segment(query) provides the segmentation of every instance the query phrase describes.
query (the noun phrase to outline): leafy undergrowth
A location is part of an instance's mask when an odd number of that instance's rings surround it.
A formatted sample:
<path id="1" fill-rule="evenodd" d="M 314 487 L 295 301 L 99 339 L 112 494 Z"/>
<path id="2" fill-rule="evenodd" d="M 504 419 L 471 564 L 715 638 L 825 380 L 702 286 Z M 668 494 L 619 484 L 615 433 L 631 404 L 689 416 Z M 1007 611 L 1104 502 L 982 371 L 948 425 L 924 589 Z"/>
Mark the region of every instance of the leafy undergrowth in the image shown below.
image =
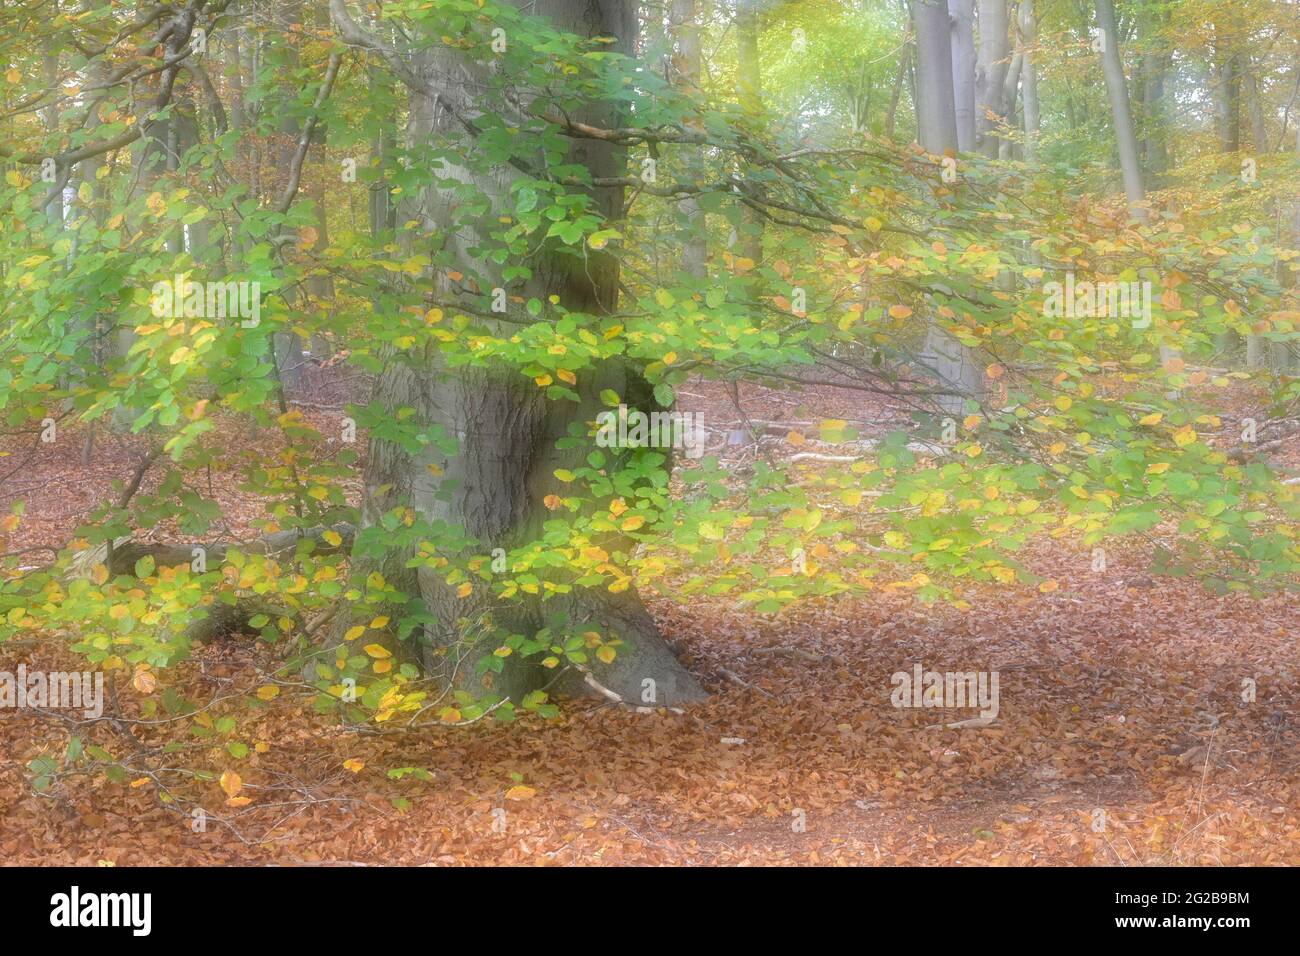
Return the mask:
<path id="1" fill-rule="evenodd" d="M 1194 582 L 1148 576 L 1148 548 L 1109 548 L 1105 572 L 1094 571 L 1090 552 L 1057 540 L 1038 545 L 1025 560 L 1035 573 L 1059 582 L 1057 591 L 1012 587 L 969 592 L 970 609 L 919 605 L 903 593 L 803 604 L 776 617 L 760 617 L 724 599 L 693 598 L 688 607 L 653 600 L 656 617 L 713 698 L 685 714 L 632 712 L 592 701 L 568 702 L 554 721 L 525 714 L 517 723 L 402 732 L 397 722 L 349 733 L 313 713 L 308 698 L 290 684 L 256 695 L 279 660 L 277 649 L 244 638 L 216 642 L 165 675 L 166 688 L 206 707 L 201 715 L 140 721 L 142 702 L 165 691 L 116 682 L 105 711 L 127 719 L 77 725 L 25 711 L 0 710 L 0 857 L 7 863 L 221 864 L 238 862 L 416 864 L 1300 864 L 1300 663 L 1294 598 L 1217 597 Z M 31 465 L 30 534 L 62 541 L 131 457 L 124 442 L 109 439 L 90 473 L 50 453 Z M 1001 712 L 990 727 L 946 728 L 976 712 L 892 707 L 890 675 L 918 664 L 937 671 L 999 671 Z M 76 669 L 79 661 L 54 640 L 4 646 L 4 668 Z M 46 756 L 59 767 L 45 793 L 34 793 L 28 765 Z M 257 511 L 232 490 L 217 488 L 231 514 Z M 93 754 L 104 751 L 124 768 L 111 780 Z M 783 400 L 769 394 L 763 415 L 774 419 Z M 207 823 L 197 833 L 193 808 L 202 806 Z M 1255 700 L 1242 699 L 1247 679 L 1255 681 Z M 72 735 L 80 757 L 66 760 Z"/>

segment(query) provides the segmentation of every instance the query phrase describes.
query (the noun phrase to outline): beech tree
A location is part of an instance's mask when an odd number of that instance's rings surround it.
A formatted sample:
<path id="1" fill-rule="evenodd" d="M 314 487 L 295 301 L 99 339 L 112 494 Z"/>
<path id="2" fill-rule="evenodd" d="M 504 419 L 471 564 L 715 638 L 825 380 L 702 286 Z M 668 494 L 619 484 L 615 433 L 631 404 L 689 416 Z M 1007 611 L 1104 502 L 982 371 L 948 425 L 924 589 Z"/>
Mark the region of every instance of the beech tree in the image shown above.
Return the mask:
<path id="1" fill-rule="evenodd" d="M 1217 365 L 1221 335 L 1256 336 L 1281 351 L 1295 342 L 1295 228 L 1295 138 L 1277 70 L 1297 48 L 1296 27 L 1271 7 L 1259 13 L 1273 43 L 1235 62 L 1262 77 L 1255 144 L 1286 143 L 1286 151 L 1251 157 L 1218 154 L 1208 94 L 1179 114 L 1169 92 L 1199 82 L 1216 51 L 1210 30 L 1146 75 L 1173 144 L 1169 191 L 1145 193 L 1140 158 L 1158 155 L 1149 110 L 1139 151 L 1112 0 L 1095 5 L 1101 56 L 1053 37 L 1092 38 L 1090 13 L 1022 0 L 1014 49 L 1008 4 L 981 1 L 970 42 L 965 0 L 912 0 L 906 9 L 827 0 L 805 5 L 676 1 L 644 7 L 622 0 L 405 0 L 375 9 L 345 0 L 190 0 L 166 5 L 5 6 L 0 265 L 0 412 L 22 441 L 94 429 L 131 444 L 134 466 L 58 551 L 37 565 L 26 552 L 22 491 L 0 530 L 20 543 L 1 550 L 0 636 L 56 635 L 97 669 L 127 672 L 146 689 L 214 636 L 253 635 L 282 650 L 267 697 L 293 692 L 350 724 L 443 725 L 556 713 L 555 697 L 586 693 L 623 706 L 683 708 L 703 698 L 709 675 L 681 660 L 646 604 L 721 595 L 760 618 L 799 603 L 879 590 L 961 605 L 969 588 L 1022 582 L 1049 594 L 1059 584 L 1030 571 L 1016 554 L 1044 534 L 1085 548 L 1162 529 L 1151 572 L 1201 576 L 1225 594 L 1294 586 L 1297 492 L 1247 440 L 1223 444 L 1222 395 L 1247 379 L 1286 422 L 1300 396 L 1291 376 Z M 843 390 L 884 400 L 903 423 L 754 418 L 742 392 L 752 387 Z M 1205 11 L 1171 9 L 1134 68 Z M 261 458 L 240 445 L 235 427 L 274 432 L 280 452 Z M 702 381 L 730 400 L 697 413 L 682 398 Z M 222 502 L 234 485 L 260 503 L 252 517 Z M 1024 161 L 998 141 L 1017 141 L 1016 96 L 1023 97 Z M 1094 122 L 1108 108 L 1122 172 Z M 734 446 L 754 451 L 742 466 L 719 452 Z M 1128 24 L 1146 5 L 1122 2 Z"/>

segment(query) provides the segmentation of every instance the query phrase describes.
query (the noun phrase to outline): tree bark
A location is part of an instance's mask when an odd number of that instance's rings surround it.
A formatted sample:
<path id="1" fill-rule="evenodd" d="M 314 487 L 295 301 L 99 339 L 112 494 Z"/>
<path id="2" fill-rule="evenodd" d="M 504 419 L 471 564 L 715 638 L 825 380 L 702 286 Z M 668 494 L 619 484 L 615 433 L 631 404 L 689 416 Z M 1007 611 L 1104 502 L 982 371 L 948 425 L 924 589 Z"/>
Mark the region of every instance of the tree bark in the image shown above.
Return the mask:
<path id="1" fill-rule="evenodd" d="M 677 48 L 674 77 L 680 88 L 691 94 L 698 94 L 700 89 L 701 55 L 700 29 L 697 21 L 696 0 L 673 0 L 671 11 L 672 26 Z M 682 247 L 681 267 L 684 273 L 696 279 L 707 278 L 707 240 L 705 216 L 695 196 L 684 198 L 678 205 L 679 212 L 686 225 L 687 235 Z M 687 163 L 687 182 L 701 182 L 704 177 L 702 152 L 695 148 L 688 148 L 684 153 Z"/>
<path id="2" fill-rule="evenodd" d="M 1154 186 L 1160 184 L 1169 167 L 1168 132 L 1169 118 L 1166 87 L 1166 80 L 1171 58 L 1167 51 L 1151 49 L 1157 43 L 1166 43 L 1153 13 L 1138 21 L 1144 47 L 1142 58 L 1142 102 L 1143 136 L 1141 153 L 1145 170 Z"/>
<path id="3" fill-rule="evenodd" d="M 1019 15 L 1021 39 L 1024 45 L 1023 64 L 1023 126 L 1025 133 L 1025 160 L 1031 164 L 1036 163 L 1041 121 L 1038 94 L 1038 78 L 1034 50 L 1037 38 L 1037 22 L 1033 0 L 1021 0 Z"/>
<path id="4" fill-rule="evenodd" d="M 1111 109 L 1124 186 L 1131 215 L 1141 221 L 1146 221 L 1145 195 L 1127 86 L 1120 51 L 1113 0 L 1096 0 L 1098 26 L 1102 37 L 1102 63 Z"/>
<path id="5" fill-rule="evenodd" d="M 957 132 L 957 148 L 962 152 L 974 151 L 976 144 L 976 63 L 974 33 L 974 0 L 948 0 L 948 9 L 951 26 L 951 57 L 954 91 L 954 103 Z"/>
<path id="6" fill-rule="evenodd" d="M 1241 72 L 1232 31 L 1226 19 L 1214 23 L 1214 37 L 1216 76 L 1215 98 L 1220 152 L 1236 152 L 1240 147 L 1240 128 Z"/>
<path id="7" fill-rule="evenodd" d="M 611 360 L 582 375 L 576 388 L 581 402 L 551 401 L 514 366 L 448 367 L 436 349 L 414 361 L 390 354 L 376 384 L 375 399 L 385 409 L 414 408 L 414 421 L 439 426 L 459 440 L 459 452 L 449 457 L 432 445 L 413 453 L 390 441 L 371 439 L 364 483 L 362 529 L 371 527 L 393 509 L 410 508 L 423 518 L 455 524 L 480 545 L 472 553 L 517 547 L 537 540 L 550 513 L 543 500 L 567 489 L 553 474 L 558 469 L 579 467 L 592 447 L 556 448 L 575 423 L 585 428 L 601 409 L 600 390 L 613 389 L 633 408 L 650 403 L 648 386 L 634 368 Z M 501 693 L 515 700 L 547 683 L 556 674 L 514 654 L 500 673 L 476 674 L 475 664 L 501 645 L 501 635 L 536 633 L 555 612 L 564 612 L 574 633 L 592 630 L 623 640 L 613 663 L 590 668 L 602 687 L 632 704 L 648 703 L 646 688 L 654 687 L 653 703 L 675 705 L 705 696 L 697 681 L 676 659 L 635 592 L 577 588 L 545 602 L 500 601 L 481 580 L 464 596 L 432 568 L 406 569 L 409 554 L 393 549 L 380 558 L 359 549 L 353 555 L 354 576 L 377 570 L 433 615 L 419 642 L 425 667 L 472 694 Z M 491 65 L 469 61 L 443 46 L 415 53 L 410 69 L 440 96 L 438 103 L 413 86 L 407 135 L 413 146 L 437 137 L 459 138 L 467 151 L 475 148 L 457 117 L 476 117 Z M 617 261 L 593 250 L 585 265 L 543 249 L 533 262 L 533 278 L 515 281 L 511 293 L 545 299 L 554 294 L 569 311 L 603 314 L 615 309 L 618 293 Z M 636 26 L 627 0 L 515 0 L 516 4 L 575 34 L 616 38 L 602 49 L 630 53 Z M 464 227 L 445 237 L 448 249 L 469 268 L 480 235 L 513 209 L 510 188 L 514 170 L 497 167 L 485 173 L 452 165 L 439 174 L 458 182 L 472 182 L 492 200 L 478 230 Z M 623 148 L 595 140 L 574 140 L 566 161 L 585 165 L 594 178 L 622 176 L 627 162 Z M 454 195 L 435 186 L 402 204 L 399 219 L 420 221 L 439 233 L 452 218 Z M 592 189 L 597 208 L 611 220 L 622 216 L 623 187 Z M 614 118 L 610 105 L 597 103 L 569 113 L 576 120 L 606 124 Z M 593 693 L 584 673 L 575 670 L 557 682 L 551 691 Z M 334 638 L 352 622 L 340 615 Z M 451 299 L 459 293 L 449 286 L 441 294 Z"/>
<path id="8" fill-rule="evenodd" d="M 949 15 L 946 5 L 938 0 L 911 0 L 911 8 L 916 37 L 916 105 L 919 144 L 932 153 L 956 152 L 958 146 Z"/>
<path id="9" fill-rule="evenodd" d="M 911 10 L 917 39 L 917 119 L 921 145 L 933 154 L 955 154 L 957 150 L 957 130 L 951 56 L 951 42 L 947 6 L 930 0 L 912 0 Z M 982 373 L 975 353 L 957 341 L 931 317 L 928 321 L 922 359 L 938 378 L 941 386 L 959 394 L 941 397 L 938 404 L 948 414 L 961 414 L 966 397 L 978 397 L 982 384 Z"/>
<path id="10" fill-rule="evenodd" d="M 897 113 L 902 89 L 908 70 L 912 54 L 911 45 L 907 44 L 900 53 L 898 67 L 892 89 L 888 108 L 885 119 L 883 132 L 886 139 L 892 141 L 895 135 Z"/>
<path id="11" fill-rule="evenodd" d="M 977 147 L 986 157 L 997 158 L 999 151 L 999 137 L 995 134 L 1000 121 L 1004 120 L 1007 112 L 1004 100 L 1004 84 L 1009 65 L 1007 61 L 1009 50 L 1007 0 L 978 0 L 979 37 L 976 73 L 976 88 L 977 104 L 976 125 Z"/>
<path id="12" fill-rule="evenodd" d="M 762 68 L 759 53 L 759 43 L 761 23 L 760 0 L 737 0 L 735 27 L 737 38 L 737 97 L 742 110 L 752 119 L 756 120 L 761 116 L 763 108 Z M 740 245 L 743 256 L 757 263 L 762 260 L 764 224 L 763 215 L 746 206 L 744 223 L 746 235 Z"/>

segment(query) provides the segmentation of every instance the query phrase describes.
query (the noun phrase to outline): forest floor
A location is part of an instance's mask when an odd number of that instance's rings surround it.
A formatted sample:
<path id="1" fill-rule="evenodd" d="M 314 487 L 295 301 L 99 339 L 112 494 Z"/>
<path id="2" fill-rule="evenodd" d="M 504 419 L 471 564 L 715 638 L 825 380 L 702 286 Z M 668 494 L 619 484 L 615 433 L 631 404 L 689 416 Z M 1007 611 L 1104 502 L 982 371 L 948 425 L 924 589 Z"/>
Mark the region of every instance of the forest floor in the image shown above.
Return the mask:
<path id="1" fill-rule="evenodd" d="M 591 701 L 565 702 L 559 718 L 389 734 L 346 733 L 288 694 L 268 702 L 242 700 L 275 664 L 275 649 L 244 639 L 213 642 L 165 678 L 197 701 L 232 694 L 212 714 L 237 716 L 239 738 L 259 746 L 240 762 L 210 742 L 189 743 L 176 764 L 239 769 L 250 805 L 231 810 L 214 781 L 193 786 L 212 815 L 202 833 L 143 776 L 132 785 L 89 776 L 64 779 L 47 795 L 32 792 L 27 762 L 67 748 L 68 727 L 26 711 L 0 710 L 0 862 L 8 864 L 648 864 L 1300 864 L 1300 612 L 1293 597 L 1216 596 L 1193 581 L 1149 578 L 1143 552 L 1109 548 L 1106 573 L 1094 573 L 1088 550 L 1047 540 L 1025 558 L 1034 571 L 1058 580 L 1058 591 L 1003 586 L 969 594 L 970 609 L 919 605 L 904 593 L 812 602 L 769 617 L 739 609 L 733 599 L 693 597 L 687 607 L 652 598 L 655 617 L 712 698 L 687 712 L 639 714 Z M 11 548 L 63 543 L 109 492 L 109 482 L 129 475 L 143 443 L 136 439 L 100 436 L 90 467 L 82 468 L 76 437 L 41 449 L 21 474 L 28 515 Z M 976 714 L 890 706 L 890 675 L 919 663 L 937 670 L 998 670 L 1001 712 L 991 726 L 950 729 L 940 723 Z M 906 415 L 836 388 L 799 398 L 748 388 L 742 396 L 750 419 L 869 418 L 881 426 L 901 427 Z M 75 669 L 78 659 L 52 641 L 0 645 L 0 668 Z M 88 736 L 116 754 L 167 740 L 152 727 L 116 728 L 104 722 Z M 684 405 L 725 416 L 731 400 L 720 387 L 699 383 L 683 388 Z M 212 490 L 231 514 L 255 516 L 259 503 L 215 478 Z M 306 416 L 333 434 L 340 411 L 314 408 Z M 274 435 L 224 435 L 254 452 Z M 1241 699 L 1245 678 L 1257 681 L 1256 701 Z M 389 775 L 399 768 L 420 768 L 428 774 Z M 1294 475 L 1300 462 L 1274 459 Z"/>

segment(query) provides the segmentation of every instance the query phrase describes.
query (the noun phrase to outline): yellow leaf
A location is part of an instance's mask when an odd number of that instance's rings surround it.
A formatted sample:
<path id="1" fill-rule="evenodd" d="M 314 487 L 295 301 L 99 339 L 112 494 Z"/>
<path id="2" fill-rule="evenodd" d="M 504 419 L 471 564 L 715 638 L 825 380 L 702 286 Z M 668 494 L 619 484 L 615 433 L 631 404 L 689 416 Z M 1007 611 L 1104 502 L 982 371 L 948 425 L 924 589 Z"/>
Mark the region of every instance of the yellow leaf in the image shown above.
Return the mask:
<path id="1" fill-rule="evenodd" d="M 598 659 L 607 664 L 612 663 L 616 656 L 616 652 L 614 648 L 608 645 L 603 645 L 595 652 Z"/>
<path id="2" fill-rule="evenodd" d="M 1167 461 L 1148 465 L 1146 472 L 1148 474 L 1161 474 L 1165 472 L 1169 469 L 1170 465 Z"/>
<path id="3" fill-rule="evenodd" d="M 1155 412 L 1142 417 L 1139 421 L 1140 425 L 1148 426 L 1157 424 L 1163 419 L 1163 413 Z"/>
<path id="4" fill-rule="evenodd" d="M 334 547 L 339 547 L 342 543 L 342 536 L 333 530 L 327 530 L 322 534 L 322 538 L 329 544 Z"/>
<path id="5" fill-rule="evenodd" d="M 1179 447 L 1185 447 L 1196 441 L 1198 436 L 1196 431 L 1189 426 L 1184 426 L 1173 433 L 1172 437 L 1175 443 Z"/>
<path id="6" fill-rule="evenodd" d="M 347 759 L 343 763 L 344 768 L 354 773 L 359 773 L 365 766 L 365 762 L 354 758 Z"/>
<path id="7" fill-rule="evenodd" d="M 623 531 L 633 531 L 638 529 L 645 524 L 645 517 L 638 515 L 633 515 L 624 520 L 620 526 Z"/>
<path id="8" fill-rule="evenodd" d="M 381 645 L 374 643 L 365 646 L 363 649 L 371 658 L 382 659 L 391 657 L 391 653 Z"/>
<path id="9" fill-rule="evenodd" d="M 261 687 L 256 691 L 256 696 L 263 701 L 270 701 L 279 695 L 280 691 L 279 686 L 267 684 Z"/>
<path id="10" fill-rule="evenodd" d="M 222 773 L 219 783 L 222 790 L 227 793 L 228 797 L 232 798 L 237 796 L 242 788 L 242 779 L 236 771 L 229 770 Z"/>
<path id="11" fill-rule="evenodd" d="M 349 629 L 345 634 L 345 640 L 351 641 L 363 635 L 367 629 L 362 625 L 358 625 Z"/>
<path id="12" fill-rule="evenodd" d="M 560 369 L 555 373 L 559 379 L 564 382 L 571 385 L 576 383 L 576 375 L 571 371 L 564 369 Z"/>
<path id="13" fill-rule="evenodd" d="M 1063 395 L 1059 395 L 1054 399 L 1053 403 L 1056 408 L 1062 412 L 1067 411 L 1072 407 L 1073 401 L 1069 396 Z"/>
<path id="14" fill-rule="evenodd" d="M 5 78 L 8 83 L 12 85 L 16 85 L 21 82 L 22 76 L 20 71 L 15 68 L 10 68 L 5 74 Z"/>
<path id="15" fill-rule="evenodd" d="M 133 687 L 139 692 L 143 694 L 151 694 L 156 688 L 156 680 L 153 674 L 144 670 L 140 670 L 135 673 L 132 682 Z"/>
<path id="16" fill-rule="evenodd" d="M 515 801 L 521 801 L 531 799 L 536 793 L 535 789 L 524 785 L 516 785 L 505 792 L 505 799 Z"/>
<path id="17" fill-rule="evenodd" d="M 892 318 L 899 319 L 905 319 L 909 317 L 913 314 L 913 310 L 908 306 L 901 304 L 896 304 L 889 307 L 888 313 Z"/>
<path id="18" fill-rule="evenodd" d="M 102 585 L 107 582 L 109 575 L 107 567 L 101 563 L 96 565 L 92 568 L 91 577 L 93 582 L 98 585 Z"/>
<path id="19" fill-rule="evenodd" d="M 473 590 L 473 585 L 469 582 L 463 582 L 458 588 L 456 593 L 459 598 L 463 598 L 469 596 Z"/>
<path id="20" fill-rule="evenodd" d="M 1040 592 L 1047 593 L 1055 591 L 1059 588 L 1059 584 L 1054 580 L 1050 580 L 1040 583 L 1039 588 Z"/>
<path id="21" fill-rule="evenodd" d="M 384 628 L 388 624 L 390 620 L 388 616 L 377 616 L 370 622 L 369 627 L 372 629 L 377 629 Z"/>
<path id="22" fill-rule="evenodd" d="M 665 365 L 672 365 L 677 359 L 677 354 L 671 350 L 663 356 L 661 360 Z"/>

